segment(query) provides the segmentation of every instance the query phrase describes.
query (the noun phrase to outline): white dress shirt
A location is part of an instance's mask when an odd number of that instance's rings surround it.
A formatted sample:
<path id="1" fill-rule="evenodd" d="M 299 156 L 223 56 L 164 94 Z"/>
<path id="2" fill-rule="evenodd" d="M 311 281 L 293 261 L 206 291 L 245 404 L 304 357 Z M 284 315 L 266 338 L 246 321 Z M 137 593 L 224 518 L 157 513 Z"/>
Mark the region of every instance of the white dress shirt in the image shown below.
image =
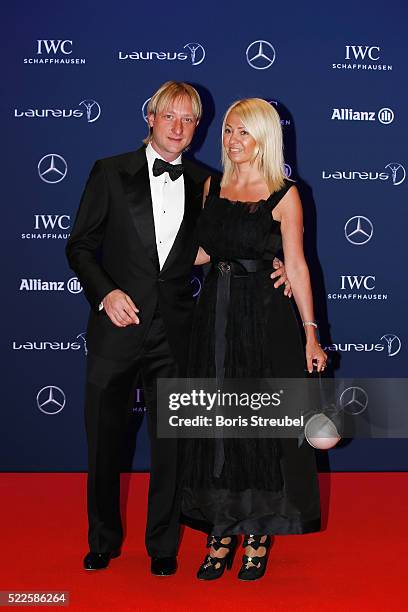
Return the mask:
<path id="1" fill-rule="evenodd" d="M 184 181 L 183 175 L 173 182 L 170 178 L 168 172 L 165 172 L 159 176 L 153 176 L 153 165 L 156 158 L 163 159 L 154 149 L 150 143 L 146 146 L 146 154 L 148 166 L 156 240 L 157 251 L 161 270 L 171 249 L 183 219 L 185 202 Z M 174 164 L 181 164 L 181 155 L 171 163 Z"/>

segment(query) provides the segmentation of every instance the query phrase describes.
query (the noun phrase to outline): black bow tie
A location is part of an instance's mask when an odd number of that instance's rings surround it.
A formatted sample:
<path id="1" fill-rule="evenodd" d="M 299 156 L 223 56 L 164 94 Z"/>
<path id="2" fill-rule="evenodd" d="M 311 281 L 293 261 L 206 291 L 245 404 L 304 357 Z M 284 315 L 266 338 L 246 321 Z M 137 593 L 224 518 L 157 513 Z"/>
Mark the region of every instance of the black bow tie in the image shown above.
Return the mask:
<path id="1" fill-rule="evenodd" d="M 153 175 L 158 176 L 164 173 L 164 172 L 168 172 L 170 179 L 173 181 L 177 180 L 183 173 L 183 164 L 172 164 L 163 160 L 159 158 L 156 158 L 153 165 Z"/>

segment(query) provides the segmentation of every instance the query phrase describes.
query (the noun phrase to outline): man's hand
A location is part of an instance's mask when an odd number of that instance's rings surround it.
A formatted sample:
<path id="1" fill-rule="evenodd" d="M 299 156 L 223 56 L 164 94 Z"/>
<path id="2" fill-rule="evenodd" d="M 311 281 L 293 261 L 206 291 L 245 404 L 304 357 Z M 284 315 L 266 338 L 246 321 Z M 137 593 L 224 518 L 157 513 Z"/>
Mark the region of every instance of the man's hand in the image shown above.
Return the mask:
<path id="1" fill-rule="evenodd" d="M 277 288 L 283 284 L 285 284 L 284 295 L 292 298 L 292 292 L 290 283 L 287 277 L 285 267 L 283 263 L 279 259 L 275 257 L 273 261 L 273 267 L 275 268 L 275 272 L 270 275 L 271 279 L 278 278 L 278 280 L 274 283 L 274 287 Z"/>
<path id="2" fill-rule="evenodd" d="M 133 324 L 139 324 L 139 319 L 137 314 L 139 310 L 129 296 L 119 289 L 116 289 L 107 294 L 103 300 L 103 306 L 107 314 L 114 325 L 118 327 L 126 327 Z"/>

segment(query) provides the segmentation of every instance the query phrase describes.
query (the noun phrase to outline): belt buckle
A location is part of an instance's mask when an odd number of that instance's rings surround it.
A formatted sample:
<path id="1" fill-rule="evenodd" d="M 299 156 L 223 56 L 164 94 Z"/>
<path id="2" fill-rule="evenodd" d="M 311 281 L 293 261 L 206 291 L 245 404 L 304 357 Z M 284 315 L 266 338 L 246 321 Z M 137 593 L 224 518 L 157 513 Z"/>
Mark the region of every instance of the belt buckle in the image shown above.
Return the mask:
<path id="1" fill-rule="evenodd" d="M 220 261 L 217 265 L 218 268 L 221 273 L 221 274 L 225 274 L 231 271 L 231 265 L 228 263 L 224 261 Z"/>

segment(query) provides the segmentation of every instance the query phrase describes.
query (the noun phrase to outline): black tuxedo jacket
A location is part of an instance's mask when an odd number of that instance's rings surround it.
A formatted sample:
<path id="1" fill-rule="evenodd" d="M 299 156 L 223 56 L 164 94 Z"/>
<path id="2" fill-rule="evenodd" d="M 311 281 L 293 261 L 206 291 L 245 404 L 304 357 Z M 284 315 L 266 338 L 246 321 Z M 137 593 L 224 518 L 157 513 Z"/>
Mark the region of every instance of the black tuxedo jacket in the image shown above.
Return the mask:
<path id="1" fill-rule="evenodd" d="M 91 307 L 87 336 L 89 352 L 111 360 L 133 359 L 140 350 L 157 305 L 163 318 L 169 343 L 175 357 L 181 365 L 185 365 L 194 304 L 192 296 L 191 273 L 198 247 L 195 228 L 202 206 L 203 184 L 209 173 L 191 160 L 184 160 L 185 207 L 183 220 L 171 250 L 161 271 L 157 254 L 150 185 L 145 147 L 141 147 L 137 151 L 100 160 L 95 163 L 85 188 L 66 251 L 70 266 L 78 276 Z M 98 309 L 100 303 L 107 293 L 118 288 L 128 294 L 139 308 L 140 324 L 121 328 L 114 326 L 105 312 Z"/>

